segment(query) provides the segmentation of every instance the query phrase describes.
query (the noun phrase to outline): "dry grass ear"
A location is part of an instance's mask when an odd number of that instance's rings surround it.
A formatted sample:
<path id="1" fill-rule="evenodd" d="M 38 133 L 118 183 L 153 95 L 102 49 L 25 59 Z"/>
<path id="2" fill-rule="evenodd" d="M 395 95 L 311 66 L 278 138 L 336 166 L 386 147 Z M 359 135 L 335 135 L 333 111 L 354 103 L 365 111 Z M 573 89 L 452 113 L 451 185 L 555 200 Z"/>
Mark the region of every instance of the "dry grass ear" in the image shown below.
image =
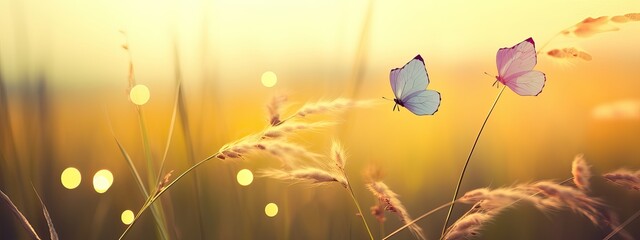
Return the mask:
<path id="1" fill-rule="evenodd" d="M 603 174 L 603 177 L 610 182 L 618 185 L 629 190 L 640 191 L 640 171 L 636 171 L 634 172 L 630 170 L 624 169 L 620 169 L 615 171 Z"/>
<path id="2" fill-rule="evenodd" d="M 383 179 L 384 175 L 380 167 L 376 165 L 370 164 L 363 171 L 363 176 L 366 182 L 370 183 L 371 182 L 380 181 Z"/>
<path id="3" fill-rule="evenodd" d="M 397 194 L 390 189 L 384 182 L 380 181 L 375 181 L 367 184 L 366 186 L 369 191 L 378 199 L 380 205 L 384 206 L 383 209 L 396 214 L 400 218 L 401 222 L 405 224 L 413 222 L 408 212 L 404 206 L 399 199 Z M 425 235 L 422 229 L 415 223 L 408 226 L 409 229 L 412 233 L 417 239 L 426 239 Z M 379 216 L 375 215 L 377 219 Z"/>
<path id="4" fill-rule="evenodd" d="M 565 35 L 572 35 L 578 37 L 585 38 L 593 36 L 593 35 L 606 32 L 617 31 L 619 30 L 619 28 L 609 24 L 610 21 L 608 16 L 600 16 L 602 17 L 593 18 L 589 17 L 578 23 L 571 28 L 570 28 L 561 32 Z"/>
<path id="5" fill-rule="evenodd" d="M 346 154 L 344 149 L 341 145 L 337 140 L 333 140 L 332 143 L 331 150 L 329 155 L 332 160 L 334 161 L 335 165 L 339 170 L 344 171 L 344 168 L 346 164 Z"/>
<path id="6" fill-rule="evenodd" d="M 569 47 L 571 48 L 553 49 L 547 52 L 547 55 L 557 59 L 570 60 L 578 59 L 579 60 L 590 61 L 592 60 L 592 56 L 588 53 L 584 51 L 576 49 L 575 47 Z"/>
<path id="7" fill-rule="evenodd" d="M 280 124 L 281 122 L 280 116 L 280 111 L 287 100 L 287 96 L 283 95 L 279 95 L 281 96 L 276 96 L 272 97 L 268 104 L 267 103 L 268 119 L 271 126 L 276 126 Z"/>
<path id="8" fill-rule="evenodd" d="M 336 182 L 340 183 L 343 187 L 347 188 L 348 184 L 345 178 L 341 175 L 320 169 L 311 167 L 305 167 L 307 168 L 296 169 L 288 171 L 277 169 L 269 169 L 261 171 L 260 174 L 262 177 L 266 177 L 284 181 L 305 182 L 309 182 L 315 184 L 320 184 L 332 182 Z"/>
<path id="9" fill-rule="evenodd" d="M 586 162 L 583 155 L 579 153 L 574 159 L 572 163 L 572 170 L 571 170 L 573 177 L 573 182 L 580 190 L 585 191 L 589 191 L 590 187 L 590 183 L 589 181 L 591 177 L 591 173 L 590 168 Z"/>
<path id="10" fill-rule="evenodd" d="M 25 229 L 33 239 L 37 239 L 39 240 L 41 239 L 36 232 L 32 226 L 26 218 L 18 209 L 4 192 L 0 190 L 0 199 L 5 206 L 11 210 L 11 211 Z"/>
<path id="11" fill-rule="evenodd" d="M 466 239 L 480 235 L 480 231 L 484 224 L 490 221 L 493 217 L 493 215 L 487 213 L 479 212 L 475 212 L 467 215 L 461 218 L 457 221 L 451 226 L 449 231 L 444 235 L 443 239 L 448 240 L 462 240 Z"/>

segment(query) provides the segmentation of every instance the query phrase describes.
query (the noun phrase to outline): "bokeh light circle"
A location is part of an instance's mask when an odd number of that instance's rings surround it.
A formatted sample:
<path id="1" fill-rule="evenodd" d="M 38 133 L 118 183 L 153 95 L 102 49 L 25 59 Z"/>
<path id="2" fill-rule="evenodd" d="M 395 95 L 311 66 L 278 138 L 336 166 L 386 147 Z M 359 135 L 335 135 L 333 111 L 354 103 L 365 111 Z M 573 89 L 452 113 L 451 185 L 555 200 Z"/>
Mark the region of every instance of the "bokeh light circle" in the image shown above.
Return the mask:
<path id="1" fill-rule="evenodd" d="M 130 210 L 126 210 L 122 212 L 121 217 L 121 221 L 126 225 L 130 225 L 133 221 L 135 217 L 134 213 Z"/>
<path id="2" fill-rule="evenodd" d="M 93 182 L 94 190 L 99 193 L 103 193 L 107 191 L 111 186 L 113 182 L 113 174 L 108 170 L 104 169 L 97 171 L 93 178 Z"/>
<path id="3" fill-rule="evenodd" d="M 79 170 L 75 168 L 71 167 L 68 167 L 62 172 L 61 177 L 61 182 L 64 187 L 68 189 L 74 189 L 80 185 L 81 181 L 81 174 Z"/>
<path id="4" fill-rule="evenodd" d="M 277 76 L 274 72 L 270 71 L 267 71 L 262 74 L 261 79 L 262 84 L 266 87 L 272 87 L 276 85 L 277 81 Z"/>
<path id="5" fill-rule="evenodd" d="M 274 203 L 268 203 L 265 207 L 265 214 L 269 217 L 275 217 L 277 215 L 278 211 L 278 205 Z"/>
<path id="6" fill-rule="evenodd" d="M 237 180 L 239 184 L 243 186 L 247 186 L 251 184 L 253 180 L 254 179 L 253 174 L 250 170 L 246 169 L 241 169 L 237 174 Z"/>
<path id="7" fill-rule="evenodd" d="M 147 86 L 139 84 L 138 84 L 131 89 L 130 94 L 130 99 L 134 104 L 139 105 L 143 105 L 147 103 L 150 98 L 150 92 Z"/>

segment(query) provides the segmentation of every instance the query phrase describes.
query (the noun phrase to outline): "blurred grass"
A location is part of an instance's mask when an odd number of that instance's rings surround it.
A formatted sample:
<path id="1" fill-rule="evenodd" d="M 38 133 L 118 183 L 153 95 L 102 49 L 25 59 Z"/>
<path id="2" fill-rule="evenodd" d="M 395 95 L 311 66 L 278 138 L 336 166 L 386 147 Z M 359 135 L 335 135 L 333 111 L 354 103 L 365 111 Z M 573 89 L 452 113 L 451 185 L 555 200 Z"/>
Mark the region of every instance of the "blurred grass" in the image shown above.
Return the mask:
<path id="1" fill-rule="evenodd" d="M 125 209 L 137 210 L 140 201 L 132 193 L 141 191 L 121 158 L 122 150 L 113 145 L 102 123 L 103 115 L 94 113 L 105 99 L 114 114 L 114 126 L 121 134 L 122 145 L 130 150 L 132 165 L 145 166 L 144 160 L 153 155 L 155 146 L 162 146 L 170 108 L 174 100 L 167 94 L 175 92 L 178 86 L 157 84 L 160 80 L 145 75 L 144 80 L 153 86 L 154 101 L 144 107 L 148 118 L 148 143 L 141 145 L 130 105 L 121 88 L 106 84 L 104 88 L 47 84 L 56 70 L 44 71 L 36 85 L 28 76 L 6 80 L 0 70 L 0 133 L 2 185 L 30 219 L 42 219 L 39 205 L 22 186 L 32 178 L 48 204 L 54 221 L 60 221 L 59 232 L 62 238 L 113 239 L 123 228 L 118 215 Z M 199 171 L 206 173 L 177 185 L 165 197 L 173 202 L 168 207 L 175 210 L 175 223 L 169 226 L 185 239 L 197 239 L 199 235 L 215 239 L 257 238 L 298 239 L 359 239 L 366 235 L 355 214 L 349 211 L 350 203 L 337 188 L 326 187 L 317 191 L 301 186 L 292 186 L 261 179 L 246 188 L 236 185 L 234 173 L 241 168 L 257 169 L 278 164 L 267 157 L 258 157 L 251 161 L 229 164 L 205 164 Z M 577 150 L 584 150 L 596 169 L 602 170 L 624 166 L 638 169 L 638 125 L 636 119 L 605 122 L 583 118 L 591 105 L 577 102 L 593 102 L 611 99 L 612 95 L 593 96 L 592 89 L 567 89 L 576 83 L 548 63 L 547 68 L 558 79 L 543 100 L 527 109 L 512 108 L 525 100 L 509 99 L 515 103 L 495 118 L 499 124 L 509 127 L 488 129 L 492 135 L 477 156 L 488 163 L 474 166 L 474 172 L 468 179 L 476 186 L 510 185 L 515 181 L 545 178 L 561 178 L 567 174 L 564 167 Z M 490 90 L 476 89 L 474 83 L 447 81 L 468 78 L 480 62 L 451 66 L 451 73 L 433 72 L 442 80 L 437 82 L 448 95 L 442 114 L 436 119 L 412 119 L 401 113 L 390 115 L 387 106 L 350 112 L 351 118 L 339 117 L 348 131 L 327 131 L 345 135 L 345 143 L 354 157 L 352 177 L 369 161 L 382 162 L 390 181 L 402 195 L 410 212 L 416 216 L 448 200 L 449 190 L 442 187 L 453 183 L 457 169 L 453 160 L 462 158 L 472 132 L 467 131 L 476 123 L 466 123 L 467 116 L 475 116 L 475 105 L 466 101 L 493 94 Z M 281 91 L 294 79 L 316 78 L 294 63 L 280 75 L 282 88 L 266 90 L 254 86 L 237 88 L 222 84 L 220 62 L 238 60 L 208 57 L 207 42 L 216 38 L 203 36 L 201 81 L 188 81 L 180 85 L 180 99 L 184 99 L 184 111 L 180 113 L 181 124 L 193 128 L 186 130 L 181 126 L 185 144 L 174 144 L 171 150 L 166 150 L 168 162 L 166 168 L 180 170 L 192 165 L 186 156 L 206 156 L 226 141 L 258 129 L 263 124 L 262 105 L 268 94 Z M 598 239 L 589 225 L 568 212 L 545 216 L 523 209 L 503 216 L 486 230 L 486 239 L 564 239 L 569 238 Z M 362 86 L 361 94 L 372 95 L 389 92 L 387 77 L 389 65 L 373 53 L 354 61 L 356 76 L 373 80 Z M 604 185 L 598 191 L 625 216 L 636 208 L 637 194 L 622 192 Z M 98 195 L 90 188 L 91 172 L 98 168 L 110 168 L 116 176 L 115 184 L 106 194 Z M 77 165 L 83 173 L 83 184 L 76 190 L 63 189 L 59 183 L 59 173 L 69 165 Z M 24 232 L 1 211 L 0 239 L 24 238 Z M 605 70 L 594 70 L 589 65 L 572 68 L 573 76 L 584 84 L 596 84 L 593 75 L 608 75 Z M 130 239 L 155 238 L 152 215 L 141 218 Z M 633 82 L 613 83 L 606 78 L 596 85 L 628 97 L 638 97 L 620 88 L 632 88 Z M 305 83 L 316 91 L 295 93 L 297 103 L 327 96 L 314 83 Z M 264 205 L 270 201 L 278 202 L 281 212 L 275 219 L 262 215 Z M 443 214 L 419 223 L 429 232 L 437 234 Z M 610 79 L 621 79 L 624 75 L 635 76 L 627 67 L 608 68 L 619 72 Z M 313 147 L 327 137 L 303 137 L 295 138 Z M 354 190 L 358 196 L 367 196 L 358 179 L 354 178 Z M 389 220 L 386 225 L 387 233 L 400 226 L 396 221 Z M 190 188 L 199 182 L 202 190 L 200 197 L 192 198 L 199 190 Z M 363 208 L 374 203 L 373 199 L 361 198 Z M 402 57 L 388 52 L 395 49 L 385 49 L 384 57 Z M 637 222 L 628 228 L 639 234 Z M 410 234 L 400 234 L 397 239 L 409 239 Z M 46 225 L 35 222 L 34 227 L 39 230 Z M 604 57 L 601 61 L 626 61 Z M 521 126 L 513 122 L 530 119 Z M 377 75 L 378 64 L 386 66 Z M 328 77 L 340 79 L 345 76 L 335 74 Z M 86 227 L 94 223 L 101 229 Z M 20 42 L 29 40 L 16 35 Z"/>

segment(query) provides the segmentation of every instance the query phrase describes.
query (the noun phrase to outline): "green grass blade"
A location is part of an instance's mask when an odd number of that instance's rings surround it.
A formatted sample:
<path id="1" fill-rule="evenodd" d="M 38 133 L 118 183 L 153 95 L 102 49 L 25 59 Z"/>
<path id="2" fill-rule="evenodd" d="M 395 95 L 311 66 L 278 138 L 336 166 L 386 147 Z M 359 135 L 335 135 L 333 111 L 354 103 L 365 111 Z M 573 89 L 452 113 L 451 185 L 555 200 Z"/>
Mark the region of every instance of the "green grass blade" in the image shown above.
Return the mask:
<path id="1" fill-rule="evenodd" d="M 143 149 L 146 161 L 147 161 L 147 177 L 149 186 L 152 188 L 158 183 L 155 182 L 156 176 L 155 169 L 153 161 L 151 154 L 150 145 L 148 139 L 148 134 L 141 106 L 135 106 L 138 114 L 139 125 L 142 136 L 143 144 Z M 167 229 L 166 219 L 165 215 L 161 206 L 155 205 L 151 209 L 158 228 L 159 234 L 162 239 L 169 239 L 169 235 Z M 134 67 L 132 58 L 128 42 L 123 45 L 124 50 L 128 53 L 129 59 L 129 89 L 131 89 L 136 83 Z M 151 197 L 149 197 L 147 192 L 147 201 L 146 202 L 150 201 Z M 126 33 L 122 32 L 121 33 L 127 37 Z"/>
<path id="2" fill-rule="evenodd" d="M 136 180 L 137 186 L 139 187 L 141 194 L 142 192 L 145 199 L 146 199 L 150 196 L 143 182 L 141 177 L 136 168 L 130 156 L 120 142 L 116 136 L 113 128 L 111 124 L 109 116 L 107 115 L 108 125 L 112 135 L 113 136 L 122 155 L 127 162 L 128 166 Z"/>
<path id="3" fill-rule="evenodd" d="M 176 41 L 174 41 L 175 72 L 176 88 L 176 98 L 174 108 L 174 115 L 172 121 L 175 119 L 175 109 L 179 114 L 180 118 L 181 128 L 183 133 L 188 162 L 192 165 L 196 164 L 196 162 L 191 133 L 189 126 L 189 122 L 182 85 L 182 77 L 180 65 L 180 61 Z M 201 199 L 202 193 L 199 181 L 198 171 L 196 169 L 193 174 L 193 178 L 196 198 L 195 197 L 196 206 L 198 210 L 199 220 L 199 228 L 202 239 L 207 239 L 204 224 L 204 217 L 201 204 Z M 172 126 L 173 128 L 173 121 Z"/>

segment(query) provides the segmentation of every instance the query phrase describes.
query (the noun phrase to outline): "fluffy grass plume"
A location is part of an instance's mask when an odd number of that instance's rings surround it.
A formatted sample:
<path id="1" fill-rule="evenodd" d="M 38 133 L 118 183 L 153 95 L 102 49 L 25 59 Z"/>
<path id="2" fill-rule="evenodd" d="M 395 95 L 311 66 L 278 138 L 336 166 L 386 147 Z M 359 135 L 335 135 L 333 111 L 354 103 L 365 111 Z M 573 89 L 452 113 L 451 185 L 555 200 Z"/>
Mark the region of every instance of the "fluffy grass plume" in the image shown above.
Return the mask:
<path id="1" fill-rule="evenodd" d="M 269 169 L 261 171 L 261 175 L 264 177 L 267 177 L 279 180 L 290 181 L 295 181 L 310 182 L 314 184 L 320 184 L 332 182 L 338 182 L 345 188 L 349 185 L 344 177 L 338 174 L 328 171 L 312 167 L 291 170 Z"/>
<path id="2" fill-rule="evenodd" d="M 578 59 L 586 61 L 590 61 L 592 60 L 592 56 L 588 53 L 584 51 L 578 49 L 574 47 L 568 47 L 570 48 L 553 49 L 547 52 L 547 55 L 559 59 L 564 59 L 569 60 L 574 59 Z"/>
<path id="3" fill-rule="evenodd" d="M 266 107 L 268 112 L 268 118 L 270 125 L 275 126 L 279 125 L 281 123 L 280 114 L 281 109 L 283 105 L 287 100 L 287 96 L 281 95 L 279 96 L 274 96 L 267 105 Z"/>
<path id="4" fill-rule="evenodd" d="M 484 212 L 475 212 L 467 215 L 461 218 L 453 224 L 451 226 L 449 231 L 444 235 L 443 239 L 448 240 L 463 240 L 478 236 L 480 235 L 480 231 L 483 226 L 493 218 L 493 214 L 491 214 Z"/>
<path id="5" fill-rule="evenodd" d="M 633 171 L 625 169 L 620 169 L 615 171 L 603 174 L 603 177 L 607 180 L 624 188 L 631 190 L 640 191 L 640 171 Z"/>
<path id="6" fill-rule="evenodd" d="M 380 205 L 384 206 L 384 210 L 391 212 L 397 215 L 404 224 L 411 222 L 412 220 L 408 212 L 404 206 L 399 199 L 397 194 L 390 189 L 384 182 L 380 181 L 373 181 L 366 184 L 366 188 L 378 199 Z M 416 224 L 412 224 L 408 227 L 413 234 L 417 239 L 426 239 L 425 235 L 422 229 Z"/>
<path id="7" fill-rule="evenodd" d="M 304 117 L 308 115 L 325 113 L 329 112 L 333 112 L 342 111 L 350 108 L 359 107 L 365 107 L 371 105 L 370 101 L 363 100 L 357 101 L 349 99 L 343 98 L 339 98 L 331 101 L 320 101 L 313 103 L 308 103 L 303 106 L 297 111 L 295 115 L 299 116 Z"/>
<path id="8" fill-rule="evenodd" d="M 539 191 L 550 200 L 555 202 L 559 206 L 564 206 L 586 217 L 594 224 L 598 226 L 609 226 L 611 222 L 604 211 L 605 205 L 598 199 L 587 195 L 583 192 L 577 189 L 571 187 L 560 185 L 556 183 L 548 181 L 541 181 L 529 186 L 531 190 Z"/>
<path id="9" fill-rule="evenodd" d="M 573 176 L 573 181 L 576 186 L 580 189 L 587 192 L 590 188 L 590 183 L 589 181 L 592 175 L 590 169 L 585 160 L 583 155 L 579 153 L 574 159 L 572 163 L 572 167 L 571 172 Z"/>

